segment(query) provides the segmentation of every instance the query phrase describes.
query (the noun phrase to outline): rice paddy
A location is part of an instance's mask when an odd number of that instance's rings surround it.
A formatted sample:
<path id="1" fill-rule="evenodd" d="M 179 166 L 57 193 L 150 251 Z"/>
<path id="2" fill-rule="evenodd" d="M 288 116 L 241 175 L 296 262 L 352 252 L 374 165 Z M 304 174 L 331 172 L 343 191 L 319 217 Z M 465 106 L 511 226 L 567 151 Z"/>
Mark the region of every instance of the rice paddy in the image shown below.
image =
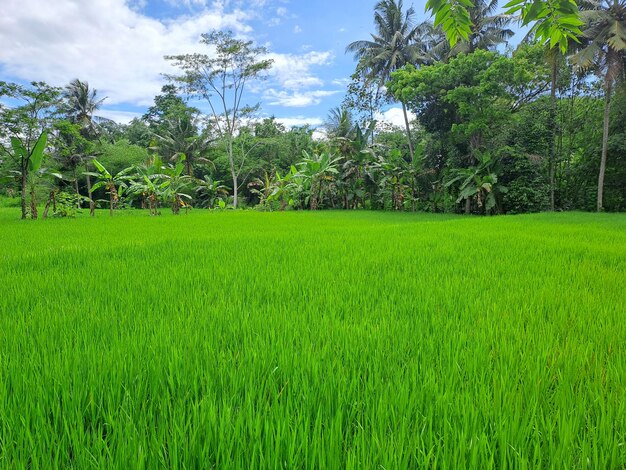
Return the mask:
<path id="1" fill-rule="evenodd" d="M 0 469 L 55 468 L 185 469 L 204 468 L 626 468 L 626 216 L 605 214 L 547 214 L 490 218 L 360 212 L 281 213 L 203 212 L 151 218 L 141 212 L 22 222 L 14 209 L 0 209 Z"/>

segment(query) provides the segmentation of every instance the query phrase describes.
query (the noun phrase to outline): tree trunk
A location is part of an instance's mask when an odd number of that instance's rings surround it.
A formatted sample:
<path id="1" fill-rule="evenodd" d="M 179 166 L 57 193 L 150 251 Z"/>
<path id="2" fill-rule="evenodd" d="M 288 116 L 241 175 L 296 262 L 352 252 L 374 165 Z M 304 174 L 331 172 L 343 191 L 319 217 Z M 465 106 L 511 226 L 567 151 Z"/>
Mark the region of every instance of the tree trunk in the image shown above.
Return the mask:
<path id="1" fill-rule="evenodd" d="M 27 219 L 27 205 L 26 201 L 27 187 L 27 170 L 23 167 L 21 177 L 21 219 Z"/>
<path id="2" fill-rule="evenodd" d="M 555 212 L 555 186 L 556 160 L 555 156 L 556 124 L 556 109 L 557 103 L 556 99 L 557 81 L 558 68 L 557 65 L 557 52 L 555 48 L 551 53 L 552 54 L 551 87 L 550 102 L 549 119 L 550 133 L 549 156 L 548 160 L 549 164 L 550 203 L 550 210 Z"/>
<path id="3" fill-rule="evenodd" d="M 410 158 L 412 164 L 414 160 L 414 152 L 411 134 L 410 125 L 407 112 L 406 106 L 404 102 L 402 102 L 402 106 L 405 123 L 407 136 L 409 146 Z"/>
<path id="4" fill-rule="evenodd" d="M 32 219 L 36 219 L 38 218 L 38 214 L 36 196 L 35 188 L 33 187 L 30 192 L 30 201 L 31 217 Z"/>
<path id="5" fill-rule="evenodd" d="M 608 148 L 609 129 L 612 87 L 612 82 L 607 76 L 605 90 L 605 103 L 604 116 L 603 131 L 602 150 L 599 175 L 598 180 L 597 207 L 597 211 L 599 212 L 603 211 L 603 194 Z"/>
<path id="6" fill-rule="evenodd" d="M 228 145 L 228 154 L 232 179 L 233 183 L 233 206 L 236 210 L 238 206 L 238 176 L 235 168 L 235 164 L 234 160 L 232 140 L 229 138 Z"/>
<path id="7" fill-rule="evenodd" d="M 74 179 L 74 184 L 75 190 L 77 197 L 77 209 L 80 209 L 82 204 L 81 205 L 80 194 L 79 189 L 78 178 L 76 174 L 76 170 L 75 168 L 73 173 Z"/>
<path id="8" fill-rule="evenodd" d="M 49 195 L 49 197 L 44 209 L 43 216 L 44 219 L 48 217 L 48 214 L 50 206 L 54 203 L 54 209 L 53 207 L 54 212 L 56 212 L 55 191 L 51 191 Z"/>
<path id="9" fill-rule="evenodd" d="M 93 217 L 95 213 L 95 205 L 93 201 L 93 198 L 91 189 L 91 185 L 90 176 L 86 174 L 86 179 L 88 194 L 89 199 L 90 215 L 91 216 Z"/>
<path id="10" fill-rule="evenodd" d="M 110 193 L 110 216 L 113 216 L 114 197 L 114 194 L 112 190 Z"/>
<path id="11" fill-rule="evenodd" d="M 470 215 L 471 211 L 471 199 L 469 198 L 466 199 L 465 208 L 465 213 L 466 215 Z"/>

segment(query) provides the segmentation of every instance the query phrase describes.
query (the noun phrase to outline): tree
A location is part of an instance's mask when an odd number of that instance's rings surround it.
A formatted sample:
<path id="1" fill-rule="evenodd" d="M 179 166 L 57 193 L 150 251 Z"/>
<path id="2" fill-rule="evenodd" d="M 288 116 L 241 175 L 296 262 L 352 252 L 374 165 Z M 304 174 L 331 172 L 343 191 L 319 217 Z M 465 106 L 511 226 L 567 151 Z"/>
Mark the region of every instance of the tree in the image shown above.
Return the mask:
<path id="1" fill-rule="evenodd" d="M 471 54 L 460 54 L 446 63 L 441 62 L 418 69 L 408 67 L 393 74 L 389 87 L 391 92 L 401 96 L 416 114 L 425 131 L 434 133 L 446 148 L 444 156 L 445 167 L 456 169 L 476 168 L 482 155 L 507 145 L 507 130 L 518 109 L 546 92 L 549 78 L 540 46 L 524 46 L 511 57 L 492 52 L 479 50 Z M 466 211 L 470 210 L 470 199 L 465 198 L 467 202 Z"/>
<path id="2" fill-rule="evenodd" d="M 414 23 L 415 10 L 411 7 L 403 14 L 403 0 L 381 0 L 376 4 L 374 17 L 377 33 L 371 35 L 373 40 L 362 40 L 353 42 L 347 46 L 346 51 L 354 53 L 355 57 L 359 62 L 357 68 L 365 71 L 368 78 L 377 79 L 381 87 L 389 80 L 391 73 L 409 64 L 419 64 L 425 62 L 426 58 L 420 39 L 422 29 Z M 414 156 L 414 152 L 409 121 L 405 102 L 400 100 L 402 105 L 411 160 Z"/>
<path id="3" fill-rule="evenodd" d="M 577 41 L 581 33 L 580 29 L 581 23 L 578 13 L 578 7 L 575 0 L 511 0 L 506 6 L 506 14 L 518 15 L 523 26 L 532 25 L 532 29 L 540 42 L 549 41 L 551 47 L 558 45 L 564 54 L 568 49 L 569 41 Z M 460 41 L 469 42 L 474 26 L 470 11 L 476 4 L 470 0 L 427 0 L 426 7 L 434 16 L 434 26 L 441 26 L 452 48 Z"/>
<path id="4" fill-rule="evenodd" d="M 85 134 L 93 136 L 97 135 L 97 128 L 94 119 L 94 113 L 99 109 L 106 98 L 97 99 L 97 90 L 90 88 L 88 82 L 84 82 L 78 79 L 73 79 L 65 88 L 63 94 L 65 101 L 65 111 L 68 118 L 72 123 L 80 125 Z"/>
<path id="5" fill-rule="evenodd" d="M 200 132 L 193 116 L 188 114 L 182 114 L 178 116 L 171 116 L 167 118 L 160 124 L 158 133 L 155 133 L 155 141 L 151 147 L 152 150 L 156 150 L 165 158 L 171 161 L 175 161 L 184 156 L 185 173 L 189 176 L 193 176 L 193 168 L 195 163 L 199 161 L 206 161 L 206 157 L 202 157 L 207 153 L 211 140 L 205 131 Z"/>
<path id="6" fill-rule="evenodd" d="M 597 194 L 597 212 L 603 211 L 603 194 L 608 152 L 611 103 L 612 95 L 616 84 L 623 80 L 624 66 L 626 51 L 626 0 L 606 0 L 596 1 L 592 0 L 583 2 L 586 9 L 582 12 L 582 17 L 585 22 L 584 31 L 585 42 L 581 50 L 573 56 L 574 62 L 585 69 L 595 65 L 599 73 L 603 75 L 603 82 L 605 98 L 602 147 Z"/>
<path id="7" fill-rule="evenodd" d="M 59 104 L 60 90 L 43 82 L 33 82 L 30 87 L 0 81 L 0 97 L 5 96 L 17 101 L 19 105 L 12 108 L 6 107 L 0 107 L 0 137 L 7 137 L 10 141 L 10 145 L 0 145 L 0 153 L 9 156 L 19 171 L 21 194 L 21 219 L 27 219 L 27 185 L 29 172 L 41 167 L 47 140 L 47 130 Z"/>
<path id="8" fill-rule="evenodd" d="M 74 189 L 76 194 L 76 201 L 79 206 L 81 199 L 79 188 L 78 170 L 88 159 L 93 157 L 95 153 L 95 147 L 94 142 L 87 139 L 81 133 L 81 126 L 66 120 L 60 120 L 54 124 L 53 148 L 54 148 L 53 156 L 60 165 L 63 172 L 68 171 L 71 176 L 71 181 L 74 185 Z"/>
<path id="9" fill-rule="evenodd" d="M 63 97 L 65 101 L 64 108 L 65 113 L 69 121 L 79 126 L 82 136 L 92 141 L 96 139 L 99 133 L 97 121 L 110 121 L 104 118 L 94 116 L 94 113 L 99 109 L 106 98 L 98 99 L 97 94 L 97 90 L 90 88 L 88 82 L 74 79 L 64 88 Z M 92 197 L 92 192 L 90 176 L 90 172 L 85 172 L 90 208 L 90 214 L 94 216 L 94 205 Z M 90 155 L 84 155 L 80 162 L 85 164 Z"/>
<path id="10" fill-rule="evenodd" d="M 252 42 L 235 39 L 232 32 L 213 31 L 202 35 L 201 43 L 215 50 L 215 54 L 193 54 L 165 56 L 184 72 L 181 76 L 169 76 L 169 78 L 182 84 L 187 93 L 205 99 L 210 106 L 212 126 L 225 143 L 233 185 L 234 198 L 233 204 L 236 209 L 238 203 L 239 177 L 243 166 L 242 161 L 237 161 L 233 142 L 243 118 L 256 108 L 246 106 L 242 103 L 244 92 L 251 81 L 263 78 L 266 71 L 271 68 L 273 61 L 262 57 L 268 53 L 265 47 L 254 47 Z"/>

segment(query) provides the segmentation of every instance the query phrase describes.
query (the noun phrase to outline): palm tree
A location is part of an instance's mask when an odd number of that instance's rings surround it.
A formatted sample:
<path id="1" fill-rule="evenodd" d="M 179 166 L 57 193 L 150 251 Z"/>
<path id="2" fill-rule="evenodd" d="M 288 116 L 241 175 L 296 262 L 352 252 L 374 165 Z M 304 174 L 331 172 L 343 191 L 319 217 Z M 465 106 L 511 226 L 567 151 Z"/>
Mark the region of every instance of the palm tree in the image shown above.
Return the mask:
<path id="1" fill-rule="evenodd" d="M 346 51 L 352 53 L 359 62 L 358 68 L 365 70 L 369 77 L 377 79 L 382 86 L 390 79 L 391 73 L 403 67 L 407 64 L 421 64 L 425 62 L 426 58 L 421 40 L 422 28 L 414 23 L 415 10 L 411 7 L 403 14 L 403 0 L 381 0 L 376 4 L 374 17 L 377 33 L 372 35 L 372 40 L 362 40 L 353 42 L 347 46 Z M 413 159 L 414 153 L 407 111 L 405 102 L 401 102 L 403 110 L 411 160 Z"/>
<path id="2" fill-rule="evenodd" d="M 624 79 L 624 66 L 626 51 L 626 0 L 589 0 L 582 2 L 581 18 L 585 23 L 583 31 L 585 40 L 582 49 L 573 56 L 574 62 L 584 69 L 594 66 L 602 76 L 604 83 L 605 98 L 602 149 L 598 181 L 597 204 L 597 211 L 603 211 L 603 193 L 608 147 L 611 102 L 612 94 L 616 84 Z"/>
<path id="3" fill-rule="evenodd" d="M 206 132 L 199 133 L 195 118 L 190 114 L 186 113 L 176 117 L 172 117 L 165 119 L 159 133 L 155 133 L 156 143 L 150 147 L 158 151 L 165 157 L 172 161 L 177 161 L 184 156 L 185 173 L 189 176 L 193 176 L 193 167 L 196 162 L 208 162 L 208 160 L 200 155 L 207 153 L 211 140 L 207 137 Z"/>
<path id="4" fill-rule="evenodd" d="M 97 99 L 97 90 L 90 88 L 88 82 L 84 82 L 78 79 L 73 79 L 65 88 L 63 95 L 66 101 L 66 112 L 70 122 L 78 124 L 89 134 L 93 135 L 97 134 L 94 118 L 94 113 L 99 109 L 106 98 Z M 95 118 L 97 121 L 104 118 Z"/>
<path id="5" fill-rule="evenodd" d="M 94 116 L 94 113 L 99 109 L 106 98 L 97 99 L 97 90 L 90 88 L 88 82 L 84 82 L 78 79 L 73 79 L 64 89 L 63 96 L 66 101 L 65 110 L 69 121 L 80 126 L 81 132 L 85 138 L 94 139 L 97 135 L 97 130 L 96 121 L 109 121 L 104 118 Z M 90 204 L 90 214 L 94 216 L 94 204 L 92 198 L 92 192 L 90 175 L 87 171 L 85 174 L 88 193 Z M 88 156 L 83 159 L 86 160 Z"/>

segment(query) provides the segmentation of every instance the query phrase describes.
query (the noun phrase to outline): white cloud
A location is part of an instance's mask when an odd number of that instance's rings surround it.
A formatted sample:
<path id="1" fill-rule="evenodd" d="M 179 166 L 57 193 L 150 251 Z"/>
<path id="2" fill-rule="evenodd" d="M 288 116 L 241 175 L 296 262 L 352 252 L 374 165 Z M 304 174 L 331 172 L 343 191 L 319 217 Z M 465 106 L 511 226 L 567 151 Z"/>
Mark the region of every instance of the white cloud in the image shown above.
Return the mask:
<path id="1" fill-rule="evenodd" d="M 350 83 L 351 80 L 348 78 L 343 78 L 339 79 L 335 79 L 331 82 L 333 85 L 346 88 Z"/>
<path id="2" fill-rule="evenodd" d="M 175 21 L 162 21 L 147 17 L 133 10 L 125 0 L 92 0 L 85 2 L 77 0 L 3 0 L 3 13 L 0 18 L 0 61 L 4 74 L 23 80 L 43 80 L 56 85 L 63 85 L 75 78 L 88 81 L 90 85 L 109 97 L 106 103 L 129 103 L 148 106 L 163 84 L 161 73 L 171 71 L 171 66 L 163 59 L 163 55 L 202 51 L 198 42 L 200 34 L 216 28 L 228 28 L 240 33 L 250 32 L 246 22 L 250 15 L 240 10 L 226 12 L 223 5 L 217 2 L 196 16 L 179 18 Z"/>
<path id="3" fill-rule="evenodd" d="M 163 0 L 168 4 L 175 7 L 184 7 L 188 8 L 197 7 L 203 8 L 207 7 L 207 0 Z"/>
<path id="4" fill-rule="evenodd" d="M 323 98 L 339 93 L 339 91 L 331 90 L 296 91 L 291 92 L 283 90 L 279 91 L 272 89 L 267 89 L 264 95 L 264 99 L 268 100 L 270 105 L 290 107 L 303 107 L 316 105 L 320 104 Z"/>
<path id="5" fill-rule="evenodd" d="M 291 90 L 296 90 L 310 87 L 323 85 L 322 80 L 314 76 L 310 69 L 317 66 L 326 66 L 332 64 L 335 55 L 330 51 L 312 51 L 302 55 L 269 53 L 269 58 L 274 61 L 271 73 L 275 79 L 284 88 Z"/>
<path id="6" fill-rule="evenodd" d="M 97 115 L 114 121 L 121 124 L 127 124 L 135 118 L 140 118 L 142 115 L 142 113 L 133 112 L 125 111 L 111 110 L 103 108 L 97 111 Z"/>
<path id="7" fill-rule="evenodd" d="M 375 114 L 375 119 L 395 126 L 404 128 L 405 124 L 403 111 L 401 107 L 393 107 L 383 112 Z M 409 121 L 412 121 L 416 119 L 416 115 L 407 110 Z"/>
<path id="8" fill-rule="evenodd" d="M 303 32 L 303 30 L 299 25 L 295 25 L 293 30 L 294 34 L 299 34 Z"/>
<path id="9" fill-rule="evenodd" d="M 276 118 L 276 121 L 284 125 L 286 128 L 299 127 L 307 125 L 314 127 L 321 126 L 323 123 L 323 119 L 318 117 L 313 117 L 298 116 L 294 117 L 288 117 Z"/>
<path id="10" fill-rule="evenodd" d="M 162 73 L 175 73 L 176 69 L 164 59 L 165 55 L 200 52 L 207 53 L 206 46 L 199 44 L 200 35 L 214 29 L 230 29 L 242 37 L 251 38 L 253 32 L 250 23 L 273 4 L 271 11 L 286 18 L 290 17 L 287 9 L 276 5 L 285 1 L 259 0 L 166 0 L 171 5 L 193 9 L 194 13 L 170 19 L 158 19 L 147 16 L 140 11 L 147 3 L 143 0 L 2 0 L 3 12 L 0 18 L 0 72 L 5 80 L 43 80 L 53 85 L 63 86 L 76 78 L 89 82 L 90 87 L 97 89 L 101 97 L 108 97 L 104 105 L 123 109 L 124 105 L 149 106 L 165 82 Z M 327 90 L 318 70 L 333 64 L 335 58 L 332 51 L 318 51 L 303 48 L 302 53 L 285 54 L 269 53 L 274 62 L 268 82 L 251 84 L 248 90 L 277 105 L 301 107 L 319 104 L 325 98 L 340 92 L 335 89 Z M 135 114 L 109 110 L 101 114 L 121 122 L 129 122 Z"/>

